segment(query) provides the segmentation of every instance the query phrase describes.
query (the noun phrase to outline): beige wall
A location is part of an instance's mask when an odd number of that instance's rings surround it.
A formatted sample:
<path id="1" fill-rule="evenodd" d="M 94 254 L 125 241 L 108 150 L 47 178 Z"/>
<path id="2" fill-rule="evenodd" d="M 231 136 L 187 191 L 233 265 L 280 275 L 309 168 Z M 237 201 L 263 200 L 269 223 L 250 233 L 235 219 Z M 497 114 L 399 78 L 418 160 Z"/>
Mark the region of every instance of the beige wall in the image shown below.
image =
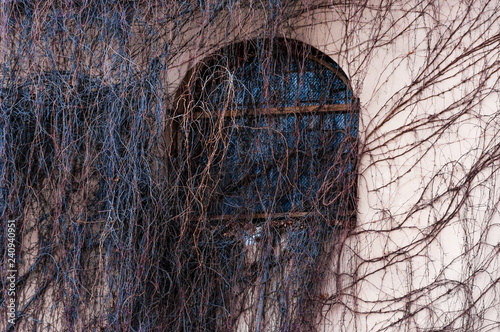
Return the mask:
<path id="1" fill-rule="evenodd" d="M 488 330 L 489 323 L 500 321 L 498 240 L 500 236 L 498 161 L 485 163 L 488 156 L 496 158 L 499 124 L 495 117 L 500 103 L 498 88 L 498 48 L 499 18 L 494 3 L 477 2 L 469 9 L 461 1 L 444 1 L 433 4 L 409 1 L 384 12 L 374 1 L 372 9 L 336 6 L 298 19 L 277 34 L 303 41 L 326 53 L 343 68 L 351 80 L 354 92 L 361 100 L 360 139 L 362 143 L 359 182 L 358 224 L 344 249 L 340 269 L 352 277 L 342 280 L 344 295 L 325 304 L 322 322 L 325 331 L 412 331 L 429 329 Z M 235 32 L 235 37 L 252 38 L 259 33 L 246 30 Z M 179 78 L 194 63 L 181 62 Z M 325 285 L 325 294 L 335 294 L 337 286 Z"/>
<path id="2" fill-rule="evenodd" d="M 350 78 L 354 93 L 361 100 L 359 194 L 357 226 L 343 248 L 339 269 L 347 275 L 343 280 L 323 286 L 328 297 L 320 320 L 324 331 L 414 331 L 448 326 L 464 332 L 471 306 L 476 330 L 487 330 L 488 324 L 500 321 L 500 265 L 500 217 L 497 206 L 499 194 L 498 161 L 486 164 L 487 157 L 496 157 L 500 123 L 496 117 L 500 103 L 498 87 L 499 42 L 483 43 L 499 35 L 499 19 L 494 2 L 482 9 L 483 0 L 468 9 L 459 1 L 443 1 L 436 5 L 418 4 L 413 0 L 385 12 L 376 1 L 368 8 L 358 11 L 355 3 L 349 7 L 334 5 L 328 10 L 303 14 L 278 31 L 275 35 L 297 39 L 318 48 L 337 62 Z M 177 55 L 165 78 L 166 95 L 172 96 L 189 69 L 221 44 L 258 37 L 262 29 L 260 12 L 252 12 L 251 16 L 241 15 L 243 22 L 234 21 L 233 34 L 228 37 L 214 22 L 212 30 L 201 34 L 195 29 L 187 29 L 184 41 L 190 46 L 186 53 Z M 174 105 L 165 105 L 165 127 L 170 120 L 168 110 Z"/>

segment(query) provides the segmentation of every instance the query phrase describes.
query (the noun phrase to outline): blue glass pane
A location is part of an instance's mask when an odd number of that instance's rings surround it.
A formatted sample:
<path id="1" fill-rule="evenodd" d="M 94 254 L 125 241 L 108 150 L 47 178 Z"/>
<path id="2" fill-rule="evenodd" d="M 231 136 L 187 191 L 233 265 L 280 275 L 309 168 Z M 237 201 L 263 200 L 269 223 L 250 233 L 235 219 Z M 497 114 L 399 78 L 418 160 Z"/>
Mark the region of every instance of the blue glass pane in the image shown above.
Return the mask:
<path id="1" fill-rule="evenodd" d="M 191 139 L 195 144 L 192 151 L 193 164 L 198 167 L 195 173 L 202 174 L 212 190 L 210 214 L 215 215 L 243 213 L 280 213 L 294 211 L 306 211 L 317 205 L 318 193 L 326 176 L 339 172 L 352 173 L 354 162 L 346 165 L 345 161 L 355 151 L 356 131 L 345 130 L 346 123 L 351 128 L 357 128 L 358 117 L 357 113 L 335 113 L 299 115 L 288 114 L 284 115 L 241 117 L 224 119 L 221 127 L 215 120 L 207 118 L 194 121 L 199 130 L 193 131 Z M 339 164 L 339 153 L 344 155 L 341 159 Z"/>
<path id="2" fill-rule="evenodd" d="M 264 63 L 259 56 L 249 56 L 247 61 L 240 63 L 241 58 L 234 55 L 217 59 L 212 63 L 208 62 L 201 72 L 200 78 L 195 85 L 193 93 L 197 101 L 202 101 L 198 106 L 212 111 L 216 111 L 222 108 L 229 109 L 274 108 L 331 104 L 343 104 L 350 103 L 352 99 L 352 93 L 341 78 L 335 71 L 341 72 L 337 65 L 330 61 L 328 68 L 312 58 L 305 57 L 298 61 L 299 56 L 290 57 L 286 50 L 274 52 Z"/>
<path id="3" fill-rule="evenodd" d="M 356 141 L 359 115 L 354 111 L 302 113 L 300 107 L 350 104 L 353 98 L 338 65 L 324 57 L 319 61 L 308 54 L 277 48 L 265 56 L 260 55 L 258 47 L 252 50 L 229 49 L 205 64 L 193 88 L 195 108 L 211 116 L 194 120 L 190 134 L 191 176 L 192 185 L 207 194 L 204 211 L 211 215 L 266 213 L 281 213 L 299 211 L 353 210 L 354 206 L 340 206 L 346 203 L 322 204 L 326 191 L 333 195 L 353 186 L 356 157 Z M 238 116 L 222 116 L 221 111 L 239 110 Z M 291 113 L 279 113 L 286 107 L 298 107 Z M 329 190 L 324 189 L 326 181 Z"/>

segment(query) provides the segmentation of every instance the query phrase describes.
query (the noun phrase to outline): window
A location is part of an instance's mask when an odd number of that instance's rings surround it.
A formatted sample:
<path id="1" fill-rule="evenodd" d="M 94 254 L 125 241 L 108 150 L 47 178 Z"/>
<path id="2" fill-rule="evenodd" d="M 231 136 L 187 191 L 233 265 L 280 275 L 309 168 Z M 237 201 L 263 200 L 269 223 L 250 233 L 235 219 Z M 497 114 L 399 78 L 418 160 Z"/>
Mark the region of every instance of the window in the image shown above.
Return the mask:
<path id="1" fill-rule="evenodd" d="M 31 177 L 32 185 L 40 185 L 42 177 L 48 177 L 56 160 L 73 160 L 73 167 L 79 167 L 76 162 L 81 159 L 80 153 L 83 149 L 81 139 L 77 139 L 83 134 L 87 120 L 96 118 L 97 108 L 89 106 L 99 97 L 95 92 L 97 83 L 89 77 L 82 75 L 75 75 L 60 71 L 50 71 L 34 74 L 27 77 L 22 84 L 10 87 L 2 90 L 3 106 L 11 124 L 10 127 L 11 139 L 15 148 L 13 152 L 17 169 L 22 174 Z M 68 140 L 74 138 L 76 143 Z"/>
<path id="2" fill-rule="evenodd" d="M 102 149 L 102 139 L 104 127 L 104 104 L 112 100 L 110 90 L 102 85 L 101 81 L 86 75 L 60 71 L 36 72 L 21 79 L 21 84 L 14 84 L 0 91 L 3 111 L 9 126 L 3 130 L 0 125 L 0 132 L 10 142 L 7 161 L 12 172 L 15 172 L 18 180 L 18 192 L 19 202 L 30 204 L 29 195 L 40 192 L 47 193 L 56 186 L 62 186 L 64 193 L 85 186 L 86 218 L 100 218 L 98 211 L 102 209 L 102 203 L 98 202 L 101 189 L 96 189 L 93 183 L 100 181 L 96 179 L 94 166 L 98 158 L 88 157 Z M 71 197 L 72 206 L 76 206 L 76 197 L 80 197 L 75 191 Z M 50 207 L 51 203 L 47 203 L 43 208 Z M 41 194 L 36 200 L 42 202 Z M 67 178 L 60 174 L 71 174 Z M 51 196 L 55 200 L 59 198 Z"/>
<path id="3" fill-rule="evenodd" d="M 247 42 L 226 47 L 200 64 L 188 78 L 186 86 L 180 98 L 185 112 L 182 137 L 178 137 L 178 145 L 183 147 L 186 159 L 186 182 L 192 195 L 194 215 L 205 215 L 210 219 L 278 219 L 315 215 L 330 220 L 354 218 L 356 190 L 356 140 L 358 128 L 358 116 L 357 107 L 346 76 L 336 63 L 315 49 L 293 41 L 279 39 Z"/>

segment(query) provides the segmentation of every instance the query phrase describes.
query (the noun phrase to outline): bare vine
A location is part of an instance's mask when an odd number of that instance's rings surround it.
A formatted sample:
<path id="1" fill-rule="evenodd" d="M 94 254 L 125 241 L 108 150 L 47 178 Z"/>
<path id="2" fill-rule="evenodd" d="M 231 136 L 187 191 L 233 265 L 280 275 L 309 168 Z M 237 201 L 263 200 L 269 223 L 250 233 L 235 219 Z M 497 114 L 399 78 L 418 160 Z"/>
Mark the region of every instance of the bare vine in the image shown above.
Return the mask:
<path id="1" fill-rule="evenodd" d="M 166 1 L 14 0 L 0 5 L 0 102 L 0 213 L 3 224 L 16 219 L 18 260 L 16 328 L 20 331 L 237 331 L 494 331 L 500 328 L 499 132 L 500 6 L 496 1 L 347 1 L 283 0 Z M 317 154 L 306 159 L 287 152 L 291 144 L 279 124 L 256 130 L 259 119 L 279 122 L 273 110 L 298 108 L 298 99 L 289 105 L 273 80 L 294 65 L 298 73 L 323 67 L 345 78 L 344 102 L 355 117 L 347 117 L 335 144 L 324 140 L 313 147 L 296 145 L 296 154 Z M 308 193 L 291 174 L 307 159 L 329 166 L 316 172 Z M 226 162 L 241 151 L 257 151 L 271 160 L 252 160 L 247 154 L 238 165 L 243 172 L 228 172 Z M 259 171 L 289 179 L 253 190 Z M 314 140 L 313 124 L 295 119 L 296 136 Z M 251 140 L 272 140 L 273 145 L 240 146 Z M 311 58 L 319 59 L 322 67 L 307 70 Z M 253 78 L 262 83 L 257 92 L 247 85 Z M 222 193 L 216 188 L 239 176 Z M 8 237 L 4 226 L 0 230 L 0 244 Z M 229 204 L 223 194 L 230 192 L 236 197 Z M 7 309 L 4 295 L 0 312 L 5 317 Z M 298 83 L 298 96 L 310 91 Z M 251 116 L 244 120 L 242 99 Z M 279 149 L 287 150 L 286 159 L 279 159 Z M 15 328 L 0 322 L 0 330 Z M 231 141 L 235 131 L 244 138 Z M 6 247 L 1 247 L 0 256 L 7 257 Z"/>

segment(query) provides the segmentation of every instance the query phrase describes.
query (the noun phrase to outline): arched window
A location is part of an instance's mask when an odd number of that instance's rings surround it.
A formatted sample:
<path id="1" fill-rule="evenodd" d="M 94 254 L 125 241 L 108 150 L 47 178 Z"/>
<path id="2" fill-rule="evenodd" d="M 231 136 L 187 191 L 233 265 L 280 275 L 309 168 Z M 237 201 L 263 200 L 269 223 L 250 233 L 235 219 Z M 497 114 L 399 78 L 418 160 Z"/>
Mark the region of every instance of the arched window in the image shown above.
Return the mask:
<path id="1" fill-rule="evenodd" d="M 181 97 L 185 121 L 183 134 L 177 143 L 184 147 L 186 162 L 186 183 L 193 196 L 193 212 L 197 215 L 204 215 L 211 219 L 259 219 L 297 217 L 316 215 L 330 220 L 355 217 L 356 180 L 355 171 L 357 154 L 358 110 L 347 77 L 335 62 L 315 49 L 297 42 L 281 39 L 274 39 L 240 43 L 223 48 L 197 66 L 189 76 Z"/>

